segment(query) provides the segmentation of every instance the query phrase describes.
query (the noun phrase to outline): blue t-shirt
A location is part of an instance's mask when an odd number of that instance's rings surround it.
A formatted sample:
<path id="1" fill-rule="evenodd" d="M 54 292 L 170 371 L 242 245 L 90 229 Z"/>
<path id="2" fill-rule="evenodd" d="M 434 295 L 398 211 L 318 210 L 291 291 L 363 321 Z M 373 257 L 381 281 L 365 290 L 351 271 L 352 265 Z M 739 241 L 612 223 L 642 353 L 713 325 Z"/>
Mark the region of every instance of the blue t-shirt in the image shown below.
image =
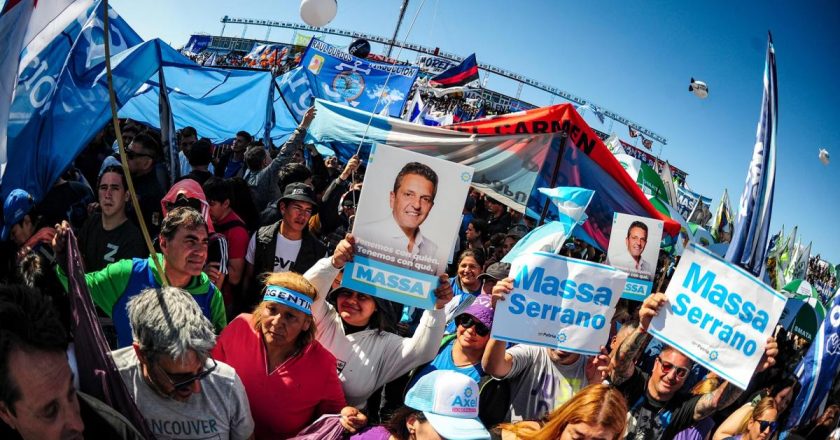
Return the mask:
<path id="1" fill-rule="evenodd" d="M 456 338 L 452 338 L 442 350 L 438 354 L 435 358 L 415 375 L 407 388 L 409 389 L 422 377 L 427 374 L 437 370 L 449 370 L 458 372 L 468 376 L 478 383 L 484 373 L 480 362 L 476 364 L 462 367 L 456 366 L 453 360 L 452 352 Z"/>

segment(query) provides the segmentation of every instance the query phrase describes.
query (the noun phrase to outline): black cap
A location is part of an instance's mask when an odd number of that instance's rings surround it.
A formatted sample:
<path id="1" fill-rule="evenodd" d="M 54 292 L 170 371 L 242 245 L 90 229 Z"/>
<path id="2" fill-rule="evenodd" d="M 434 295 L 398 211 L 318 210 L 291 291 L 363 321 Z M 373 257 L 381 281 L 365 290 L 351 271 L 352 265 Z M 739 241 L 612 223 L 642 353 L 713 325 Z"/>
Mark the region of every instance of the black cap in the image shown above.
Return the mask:
<path id="1" fill-rule="evenodd" d="M 311 186 L 301 182 L 297 182 L 286 185 L 283 196 L 280 199 L 280 201 L 300 201 L 312 204 L 313 214 L 317 212 L 318 204 L 315 200 L 314 190 Z"/>
<path id="2" fill-rule="evenodd" d="M 509 263 L 497 262 L 490 265 L 487 269 L 485 273 L 480 274 L 478 278 L 482 280 L 489 278 L 498 281 L 502 279 L 507 278 L 509 274 L 511 266 Z"/>

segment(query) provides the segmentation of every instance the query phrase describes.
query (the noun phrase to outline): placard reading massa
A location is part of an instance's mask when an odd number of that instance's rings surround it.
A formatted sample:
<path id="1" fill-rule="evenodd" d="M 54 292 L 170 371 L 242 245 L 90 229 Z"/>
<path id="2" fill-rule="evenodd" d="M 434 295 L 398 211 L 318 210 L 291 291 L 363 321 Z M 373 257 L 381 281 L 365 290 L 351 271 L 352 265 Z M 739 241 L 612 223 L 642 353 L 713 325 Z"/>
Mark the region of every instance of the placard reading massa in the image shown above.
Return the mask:
<path id="1" fill-rule="evenodd" d="M 429 309 L 434 307 L 435 299 L 433 292 L 438 285 L 438 275 L 445 273 L 451 250 L 457 238 L 464 202 L 474 169 L 459 164 L 398 148 L 377 144 L 371 150 L 353 230 L 355 241 L 355 259 L 345 270 L 342 285 L 357 291 L 412 306 Z"/>
<path id="2" fill-rule="evenodd" d="M 657 268 L 658 258 L 664 223 L 660 220 L 615 212 L 612 226 L 607 256 L 608 264 L 629 274 L 622 297 L 627 299 L 642 301 L 652 292 L 654 276 Z"/>
<path id="3" fill-rule="evenodd" d="M 542 346 L 589 355 L 598 353 L 601 346 L 606 344 L 609 335 L 611 319 L 627 278 L 627 274 L 612 267 L 591 262 L 564 257 L 544 252 L 537 252 L 517 258 L 512 264 L 510 276 L 514 278 L 514 288 L 504 301 L 497 302 L 492 332 L 494 338 L 511 342 Z"/>
<path id="4" fill-rule="evenodd" d="M 786 303 L 786 298 L 742 269 L 723 260 L 704 248 L 692 243 L 684 251 L 666 292 L 668 301 L 652 321 L 649 330 L 655 337 L 668 344 L 741 389 L 746 388 L 763 354 L 766 343 L 781 315 Z"/>

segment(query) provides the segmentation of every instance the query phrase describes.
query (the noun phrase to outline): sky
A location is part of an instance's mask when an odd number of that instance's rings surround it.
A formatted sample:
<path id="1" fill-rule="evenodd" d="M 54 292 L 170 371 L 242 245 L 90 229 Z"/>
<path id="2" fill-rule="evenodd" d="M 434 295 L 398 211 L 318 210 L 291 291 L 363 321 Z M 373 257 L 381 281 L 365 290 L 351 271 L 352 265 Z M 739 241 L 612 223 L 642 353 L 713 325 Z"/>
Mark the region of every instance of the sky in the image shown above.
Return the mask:
<path id="1" fill-rule="evenodd" d="M 435 47 L 464 57 L 475 51 L 478 61 L 506 69 L 565 90 L 621 115 L 667 138 L 667 146 L 654 142 L 653 152 L 688 173 L 689 188 L 713 199 L 713 209 L 726 188 L 733 206 L 737 207 L 753 150 L 762 96 L 762 80 L 768 31 L 772 31 L 777 61 L 779 105 L 776 180 L 771 235 L 784 226 L 787 234 L 796 224 L 805 243 L 813 241 L 812 255 L 818 254 L 835 264 L 840 263 L 840 236 L 837 225 L 840 214 L 840 108 L 840 82 L 835 79 L 840 67 L 840 1 L 816 0 L 802 4 L 773 0 L 758 2 L 586 1 L 410 0 L 397 40 Z M 193 33 L 220 34 L 222 16 L 300 22 L 299 1 L 286 0 L 233 2 L 216 0 L 111 0 L 111 4 L 144 39 L 159 38 L 179 49 Z M 338 14 L 328 27 L 390 37 L 398 20 L 400 0 L 338 0 Z M 268 29 L 258 26 L 227 25 L 223 35 L 265 39 Z M 520 98 L 539 106 L 565 101 L 525 85 Z M 617 133 L 628 141 L 627 127 L 609 120 L 603 125 L 589 112 L 584 116 L 593 128 Z M 491 74 L 487 87 L 516 97 L 516 83 Z M 708 84 L 710 97 L 701 100 L 687 90 L 691 76 Z M 293 31 L 275 28 L 268 34 L 270 40 L 289 42 Z M 824 167 L 818 160 L 819 147 L 830 151 L 835 161 Z M 414 61 L 416 53 L 395 49 L 391 56 Z M 336 45 L 349 45 L 350 39 L 328 35 L 325 40 Z M 383 47 L 374 44 L 372 52 L 383 53 Z"/>

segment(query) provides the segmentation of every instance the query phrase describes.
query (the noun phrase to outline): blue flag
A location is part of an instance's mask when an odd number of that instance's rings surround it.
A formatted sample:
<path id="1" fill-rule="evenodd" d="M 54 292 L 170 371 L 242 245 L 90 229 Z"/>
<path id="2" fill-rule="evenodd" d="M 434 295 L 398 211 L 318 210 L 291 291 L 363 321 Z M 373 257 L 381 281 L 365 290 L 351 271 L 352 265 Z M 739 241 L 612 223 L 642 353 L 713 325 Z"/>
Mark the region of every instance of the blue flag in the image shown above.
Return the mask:
<path id="1" fill-rule="evenodd" d="M 768 45 L 763 79 L 764 91 L 753 156 L 748 171 L 744 189 L 741 198 L 732 239 L 726 254 L 726 260 L 740 266 L 758 276 L 764 266 L 771 218 L 775 181 L 777 114 L 778 109 L 776 64 L 772 36 L 768 34 Z"/>
<path id="2" fill-rule="evenodd" d="M 27 190 L 36 200 L 41 200 L 46 192 L 86 144 L 104 124 L 109 115 L 109 97 L 103 72 L 104 60 L 103 21 L 104 3 L 96 2 L 93 6 L 83 8 L 73 20 L 67 21 L 63 32 L 54 34 L 52 39 L 35 50 L 31 47 L 21 53 L 21 62 L 27 63 L 19 76 L 15 95 L 11 105 L 8 132 L 8 162 L 15 165 L 6 169 L 2 177 L 1 199 L 16 188 Z M 143 42 L 141 37 L 111 8 L 109 12 L 111 57 Z M 138 87 L 138 83 L 132 81 L 115 85 L 117 93 L 124 92 L 118 87 Z M 150 75 L 146 73 L 140 84 Z"/>
<path id="3" fill-rule="evenodd" d="M 808 421 L 815 415 L 823 400 L 830 390 L 840 363 L 840 296 L 836 296 L 806 355 L 794 371 L 802 388 L 791 405 L 791 411 L 786 428 L 790 429 Z"/>
<path id="4" fill-rule="evenodd" d="M 419 71 L 419 67 L 377 63 L 349 55 L 346 51 L 313 38 L 301 61 L 301 66 L 308 77 L 312 91 L 316 97 L 376 114 L 386 113 L 393 117 L 400 118 L 409 93 Z"/>
<path id="5" fill-rule="evenodd" d="M 557 221 L 552 221 L 535 229 L 520 239 L 502 260 L 502 262 L 511 263 L 520 255 L 541 251 L 556 253 L 567 239 L 571 236 L 572 231 L 579 221 L 584 217 L 584 213 L 594 194 L 594 191 L 576 187 L 558 187 L 553 189 L 539 188 L 539 192 L 547 196 L 556 205 L 559 212 L 559 217 Z"/>

